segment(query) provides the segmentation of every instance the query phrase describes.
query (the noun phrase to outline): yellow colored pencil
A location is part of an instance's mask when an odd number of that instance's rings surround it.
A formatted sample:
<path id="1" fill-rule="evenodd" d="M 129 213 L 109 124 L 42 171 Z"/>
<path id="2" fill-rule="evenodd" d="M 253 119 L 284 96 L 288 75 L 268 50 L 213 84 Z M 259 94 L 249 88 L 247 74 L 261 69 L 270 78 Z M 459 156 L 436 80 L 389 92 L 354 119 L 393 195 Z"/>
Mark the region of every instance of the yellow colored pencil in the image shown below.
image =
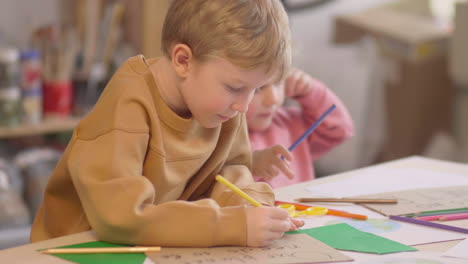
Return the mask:
<path id="1" fill-rule="evenodd" d="M 40 253 L 47 254 L 86 254 L 107 253 L 140 253 L 153 252 L 157 252 L 161 251 L 161 247 L 105 247 L 103 248 L 59 248 L 47 249 L 39 251 Z"/>
<path id="2" fill-rule="evenodd" d="M 233 191 L 240 196 L 245 199 L 253 205 L 257 207 L 262 207 L 262 205 L 257 201 L 246 193 L 233 184 L 223 177 L 219 175 L 217 175 L 216 178 L 217 181 L 223 184 L 229 188 Z"/>

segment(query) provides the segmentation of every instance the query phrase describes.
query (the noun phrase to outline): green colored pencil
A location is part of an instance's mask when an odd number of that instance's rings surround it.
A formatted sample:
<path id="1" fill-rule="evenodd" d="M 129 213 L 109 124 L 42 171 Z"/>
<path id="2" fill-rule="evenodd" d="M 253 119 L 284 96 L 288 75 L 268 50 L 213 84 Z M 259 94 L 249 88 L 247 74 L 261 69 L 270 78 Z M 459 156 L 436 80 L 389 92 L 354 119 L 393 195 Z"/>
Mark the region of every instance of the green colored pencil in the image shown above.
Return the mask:
<path id="1" fill-rule="evenodd" d="M 455 210 L 453 211 L 442 212 L 426 213 L 416 214 L 415 217 L 434 216 L 437 215 L 444 215 L 455 214 L 464 213 L 468 213 L 468 210 Z"/>
<path id="2" fill-rule="evenodd" d="M 416 217 L 429 216 L 438 215 L 456 213 L 461 213 L 468 212 L 468 208 L 457 208 L 455 209 L 446 209 L 442 210 L 426 211 L 419 212 L 406 215 L 406 216 L 411 217 L 413 217 L 418 216 Z"/>

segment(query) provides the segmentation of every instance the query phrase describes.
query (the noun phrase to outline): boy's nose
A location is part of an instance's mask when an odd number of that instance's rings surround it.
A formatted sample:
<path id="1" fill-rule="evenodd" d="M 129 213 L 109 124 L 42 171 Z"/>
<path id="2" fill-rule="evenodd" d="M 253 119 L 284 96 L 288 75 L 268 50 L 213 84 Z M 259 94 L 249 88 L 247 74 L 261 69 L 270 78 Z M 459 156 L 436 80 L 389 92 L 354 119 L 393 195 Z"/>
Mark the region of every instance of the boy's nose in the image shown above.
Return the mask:
<path id="1" fill-rule="evenodd" d="M 232 106 L 232 110 L 243 113 L 247 112 L 249 103 L 247 102 L 241 102 L 237 103 L 234 103 Z"/>
<path id="2" fill-rule="evenodd" d="M 237 111 L 243 113 L 247 112 L 248 108 L 249 105 L 253 97 L 254 93 L 255 92 L 251 92 L 251 93 L 243 95 L 237 98 L 237 100 L 231 105 L 232 110 Z"/>

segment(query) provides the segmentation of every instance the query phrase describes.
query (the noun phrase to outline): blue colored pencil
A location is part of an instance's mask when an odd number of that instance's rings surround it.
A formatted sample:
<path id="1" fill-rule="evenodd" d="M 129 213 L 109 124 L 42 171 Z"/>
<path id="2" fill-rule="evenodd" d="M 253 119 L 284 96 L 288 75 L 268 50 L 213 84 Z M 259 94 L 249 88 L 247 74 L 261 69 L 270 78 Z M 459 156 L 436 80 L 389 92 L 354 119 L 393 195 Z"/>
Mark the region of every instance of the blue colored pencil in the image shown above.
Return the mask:
<path id="1" fill-rule="evenodd" d="M 288 149 L 290 151 L 294 150 L 297 146 L 298 145 L 314 131 L 322 122 L 326 117 L 328 115 L 336 108 L 336 105 L 334 104 L 316 121 L 300 136 Z"/>

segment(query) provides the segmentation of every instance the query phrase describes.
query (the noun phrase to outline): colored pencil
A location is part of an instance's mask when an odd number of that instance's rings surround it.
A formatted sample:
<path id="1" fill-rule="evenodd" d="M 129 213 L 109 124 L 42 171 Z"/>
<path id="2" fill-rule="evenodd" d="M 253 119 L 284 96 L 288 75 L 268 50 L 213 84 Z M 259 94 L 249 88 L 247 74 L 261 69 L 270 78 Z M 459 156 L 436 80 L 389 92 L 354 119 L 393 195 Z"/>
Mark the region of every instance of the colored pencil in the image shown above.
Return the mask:
<path id="1" fill-rule="evenodd" d="M 405 222 L 430 227 L 442 229 L 457 232 L 468 234 L 468 229 L 464 228 L 437 223 L 417 219 L 408 217 L 392 215 L 388 217 L 393 220 Z"/>
<path id="2" fill-rule="evenodd" d="M 301 202 L 333 202 L 344 203 L 342 202 L 351 203 L 377 203 L 394 204 L 398 202 L 398 200 L 396 199 L 363 199 L 343 198 L 297 198 L 296 201 Z"/>
<path id="3" fill-rule="evenodd" d="M 414 217 L 416 219 L 427 221 L 432 221 L 439 220 L 440 216 L 441 217 L 446 215 L 436 215 L 432 216 L 428 216 Z"/>
<path id="4" fill-rule="evenodd" d="M 246 193 L 241 190 L 236 186 L 223 177 L 219 175 L 217 175 L 216 178 L 217 181 L 223 184 L 229 188 L 237 194 L 249 202 L 253 205 L 257 207 L 262 207 L 262 205 L 257 201 Z"/>
<path id="5" fill-rule="evenodd" d="M 350 218 L 362 220 L 367 220 L 367 216 L 358 214 L 355 214 L 343 211 L 331 209 L 327 208 L 328 210 L 327 214 L 332 215 Z M 294 205 L 296 209 L 301 210 L 306 210 L 307 208 L 314 207 L 312 206 L 301 204 L 288 202 L 280 201 L 275 201 L 275 205 L 284 204 L 290 204 Z"/>
<path id="6" fill-rule="evenodd" d="M 328 210 L 327 214 L 332 215 L 344 217 L 356 219 L 363 220 L 367 220 L 368 218 L 368 217 L 364 215 L 354 214 L 343 211 L 335 210 L 330 210 L 329 208 L 329 212 Z"/>
<path id="7" fill-rule="evenodd" d="M 294 150 L 297 146 L 314 131 L 322 122 L 336 107 L 336 105 L 334 104 L 330 107 L 329 107 L 327 111 L 319 117 L 319 119 L 314 122 L 291 146 L 287 149 L 290 151 Z"/>
<path id="8" fill-rule="evenodd" d="M 463 213 L 459 214 L 455 214 L 442 216 L 437 220 L 443 221 L 456 220 L 468 219 L 468 213 Z"/>
<path id="9" fill-rule="evenodd" d="M 305 210 L 311 207 L 312 207 L 314 206 L 305 205 L 296 203 L 280 201 L 276 200 L 278 201 L 275 201 L 275 205 L 288 204 L 294 205 L 297 210 Z"/>
<path id="10" fill-rule="evenodd" d="M 59 248 L 47 249 L 39 251 L 40 253 L 47 254 L 86 254 L 107 253 L 136 253 L 155 252 L 159 252 L 161 249 L 161 247 L 109 247 L 107 248 Z"/>
<path id="11" fill-rule="evenodd" d="M 450 213 L 450 212 L 462 210 L 468 210 L 468 207 L 464 207 L 466 208 L 454 208 L 450 209 L 436 210 L 424 211 L 418 212 L 411 214 L 407 214 L 415 216 L 419 214 L 428 214 L 437 213 L 444 214 L 448 212 Z"/>
<path id="12" fill-rule="evenodd" d="M 421 220 L 430 221 L 439 220 L 442 218 L 450 220 L 453 216 L 454 217 L 462 215 L 468 215 L 468 213 L 462 212 L 464 213 L 458 213 L 442 214 L 426 216 L 416 216 L 412 217 Z M 455 218 L 454 220 L 456 220 Z"/>
<path id="13" fill-rule="evenodd" d="M 442 211 L 440 212 L 436 211 L 432 212 L 418 213 L 406 215 L 406 216 L 415 217 L 422 217 L 431 216 L 444 215 L 455 214 L 464 213 L 468 213 L 468 210 L 466 209 L 453 209 L 451 210 L 447 210 L 443 212 Z"/>

